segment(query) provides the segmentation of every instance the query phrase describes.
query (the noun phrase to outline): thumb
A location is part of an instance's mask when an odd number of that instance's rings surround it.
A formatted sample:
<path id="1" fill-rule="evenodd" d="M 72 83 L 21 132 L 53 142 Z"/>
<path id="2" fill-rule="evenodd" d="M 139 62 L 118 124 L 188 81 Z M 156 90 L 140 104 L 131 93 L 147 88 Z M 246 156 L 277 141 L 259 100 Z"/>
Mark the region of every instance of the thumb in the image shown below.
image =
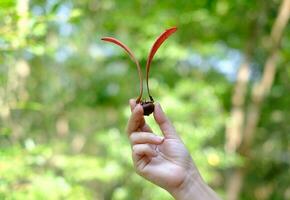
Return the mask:
<path id="1" fill-rule="evenodd" d="M 154 112 L 154 116 L 155 120 L 159 126 L 162 132 L 165 137 L 175 139 L 179 138 L 177 134 L 175 129 L 170 121 L 166 116 L 159 103 L 156 103 L 155 106 Z"/>

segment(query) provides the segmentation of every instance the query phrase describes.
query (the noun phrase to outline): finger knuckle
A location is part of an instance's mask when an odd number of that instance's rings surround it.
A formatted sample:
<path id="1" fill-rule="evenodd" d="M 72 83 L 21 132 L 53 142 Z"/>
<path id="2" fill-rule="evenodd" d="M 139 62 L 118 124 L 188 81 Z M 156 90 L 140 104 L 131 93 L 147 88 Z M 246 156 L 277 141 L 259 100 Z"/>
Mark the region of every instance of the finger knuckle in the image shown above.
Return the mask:
<path id="1" fill-rule="evenodd" d="M 133 132 L 129 137 L 129 139 L 131 142 L 135 141 L 135 134 Z"/>
<path id="2" fill-rule="evenodd" d="M 137 149 L 137 146 L 135 144 L 132 148 L 132 152 L 135 153 L 136 153 Z"/>

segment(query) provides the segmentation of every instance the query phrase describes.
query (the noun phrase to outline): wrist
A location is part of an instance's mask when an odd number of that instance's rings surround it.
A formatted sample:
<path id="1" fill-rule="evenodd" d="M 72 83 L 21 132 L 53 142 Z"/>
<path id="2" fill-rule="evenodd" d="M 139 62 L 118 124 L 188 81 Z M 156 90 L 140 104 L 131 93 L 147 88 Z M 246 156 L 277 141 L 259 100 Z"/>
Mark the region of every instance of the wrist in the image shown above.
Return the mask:
<path id="1" fill-rule="evenodd" d="M 203 184 L 201 183 L 203 183 L 202 179 L 198 173 L 199 172 L 195 172 L 195 170 L 193 170 L 188 173 L 185 179 L 178 187 L 174 188 L 170 191 L 169 191 L 174 198 L 174 199 L 179 200 L 187 200 L 192 199 L 190 200 L 198 199 L 194 197 L 196 196 L 195 188 L 200 188 Z"/>
<path id="2" fill-rule="evenodd" d="M 217 200 L 219 199 L 217 195 L 215 193 L 203 180 L 199 173 L 194 171 L 190 173 L 188 173 L 188 174 L 184 181 L 177 187 L 169 191 L 174 198 L 176 200 L 201 200 L 199 199 L 208 200 L 206 199 L 213 200 Z"/>

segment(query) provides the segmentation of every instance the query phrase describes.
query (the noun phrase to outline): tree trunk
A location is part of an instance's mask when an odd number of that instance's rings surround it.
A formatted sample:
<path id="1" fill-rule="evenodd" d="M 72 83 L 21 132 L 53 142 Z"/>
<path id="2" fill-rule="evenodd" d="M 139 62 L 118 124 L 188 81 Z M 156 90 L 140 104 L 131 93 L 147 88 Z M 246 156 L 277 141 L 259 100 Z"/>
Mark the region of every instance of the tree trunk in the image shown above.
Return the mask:
<path id="1" fill-rule="evenodd" d="M 250 24 L 249 29 L 253 31 L 248 36 L 249 38 L 247 42 L 244 55 L 245 55 L 244 59 L 238 70 L 237 77 L 232 99 L 232 108 L 229 121 L 226 128 L 226 139 L 225 148 L 226 152 L 231 154 L 236 152 L 237 149 L 241 143 L 245 120 L 245 104 L 250 73 L 250 66 L 256 43 L 259 34 L 258 31 L 260 29 L 260 25 L 258 22 L 258 16 L 255 20 Z M 230 176 L 226 186 L 227 195 L 227 199 L 234 199 L 235 194 L 240 192 L 241 185 L 244 171 Z"/>
<path id="2" fill-rule="evenodd" d="M 268 57 L 266 60 L 263 73 L 262 78 L 254 87 L 251 95 L 251 100 L 246 117 L 246 121 L 242 140 L 240 147 L 239 153 L 244 156 L 250 156 L 250 148 L 254 138 L 256 131 L 257 126 L 260 116 L 260 112 L 262 104 L 264 100 L 272 86 L 276 71 L 276 66 L 277 64 L 279 47 L 283 32 L 287 24 L 289 19 L 290 9 L 290 0 L 283 0 L 283 1 L 280 7 L 278 15 L 273 25 L 270 38 L 272 43 L 271 44 L 271 49 Z M 235 200 L 239 199 L 240 192 L 243 185 L 244 177 L 246 174 L 246 167 L 242 168 L 236 168 L 229 182 L 233 186 L 227 192 L 227 200 Z"/>

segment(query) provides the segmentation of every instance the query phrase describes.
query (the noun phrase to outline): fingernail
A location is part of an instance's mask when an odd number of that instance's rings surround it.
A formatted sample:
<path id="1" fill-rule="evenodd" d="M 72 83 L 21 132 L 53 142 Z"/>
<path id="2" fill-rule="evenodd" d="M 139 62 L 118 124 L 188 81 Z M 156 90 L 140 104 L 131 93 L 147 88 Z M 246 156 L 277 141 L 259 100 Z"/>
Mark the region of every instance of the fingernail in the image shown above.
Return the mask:
<path id="1" fill-rule="evenodd" d="M 160 136 L 156 136 L 156 138 L 158 142 L 162 142 L 164 139 L 164 137 Z"/>
<path id="2" fill-rule="evenodd" d="M 157 105 L 161 111 L 163 111 L 161 106 L 160 103 L 157 103 Z"/>

